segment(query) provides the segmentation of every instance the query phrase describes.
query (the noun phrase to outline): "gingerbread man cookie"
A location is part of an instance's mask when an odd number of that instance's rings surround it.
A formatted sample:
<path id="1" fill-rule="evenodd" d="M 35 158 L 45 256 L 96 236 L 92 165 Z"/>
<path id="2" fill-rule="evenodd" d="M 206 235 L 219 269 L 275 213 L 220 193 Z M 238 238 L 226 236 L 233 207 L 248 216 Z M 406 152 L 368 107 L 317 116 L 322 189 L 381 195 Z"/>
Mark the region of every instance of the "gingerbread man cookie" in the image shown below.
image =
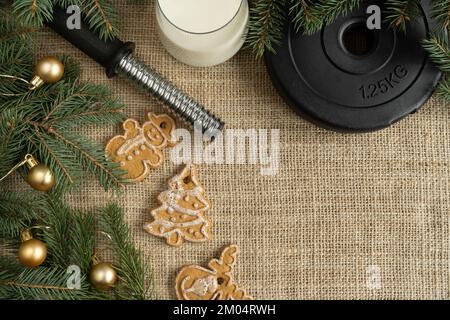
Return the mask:
<path id="1" fill-rule="evenodd" d="M 122 124 L 126 134 L 113 137 L 107 144 L 105 150 L 107 158 L 114 162 L 120 163 L 122 169 L 128 173 L 124 177 L 131 182 L 138 182 L 143 180 L 150 174 L 150 169 L 159 166 L 163 160 L 163 154 L 162 150 L 166 147 L 173 147 L 176 143 L 176 138 L 174 137 L 175 123 L 173 119 L 167 115 L 156 115 L 150 112 L 147 116 L 147 120 L 141 127 L 135 119 L 128 119 Z"/>
<path id="2" fill-rule="evenodd" d="M 176 278 L 176 292 L 178 300 L 252 300 L 252 297 L 246 294 L 244 290 L 238 288 L 234 282 L 231 273 L 232 269 L 235 264 L 237 255 L 239 251 L 237 245 L 230 245 L 223 250 L 220 259 L 214 259 L 209 262 L 209 269 L 194 265 L 183 267 L 178 274 Z"/>
<path id="3" fill-rule="evenodd" d="M 205 192 L 198 179 L 196 169 L 194 165 L 187 165 L 180 175 L 176 176 L 169 181 L 169 190 L 164 192 L 159 195 L 158 199 L 161 204 L 157 209 L 151 210 L 150 214 L 154 220 L 146 224 L 143 228 L 148 232 L 156 236 L 165 238 L 168 244 L 174 246 L 180 246 L 184 241 L 197 242 L 203 242 L 211 239 L 211 221 L 205 216 L 205 212 L 212 207 L 204 195 Z"/>

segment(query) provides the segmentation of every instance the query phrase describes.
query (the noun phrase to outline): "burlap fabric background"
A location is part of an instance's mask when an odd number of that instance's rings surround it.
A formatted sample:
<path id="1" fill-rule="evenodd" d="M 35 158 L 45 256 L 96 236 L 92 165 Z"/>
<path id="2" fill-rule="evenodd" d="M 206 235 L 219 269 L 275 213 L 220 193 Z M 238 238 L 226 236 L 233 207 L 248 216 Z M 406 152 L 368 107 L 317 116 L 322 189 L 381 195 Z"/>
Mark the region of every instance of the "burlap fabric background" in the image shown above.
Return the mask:
<path id="1" fill-rule="evenodd" d="M 449 162 L 450 140 L 450 107 L 434 99 L 416 114 L 381 132 L 359 135 L 347 135 L 322 130 L 297 117 L 283 102 L 272 87 L 262 62 L 257 60 L 248 52 L 242 52 L 230 61 L 217 67 L 200 69 L 189 67 L 174 60 L 160 45 L 154 23 L 152 1 L 144 6 L 127 5 L 118 0 L 123 39 L 137 42 L 137 55 L 206 105 L 227 123 L 228 128 L 280 129 L 280 170 L 276 176 L 261 176 L 259 165 L 201 165 L 198 172 L 214 208 L 208 213 L 214 224 L 214 240 L 203 244 L 185 244 L 179 248 L 168 247 L 163 241 L 144 232 L 142 226 L 149 217 L 147 209 L 157 206 L 156 196 L 167 188 L 167 180 L 182 169 L 168 159 L 142 183 L 130 186 L 121 197 L 104 193 L 94 178 L 89 178 L 68 199 L 77 207 L 92 208 L 113 199 L 123 206 L 136 243 L 142 248 L 147 262 L 153 267 L 157 294 L 164 299 L 175 298 L 174 281 L 177 271 L 185 264 L 205 264 L 220 253 L 222 247 L 231 243 L 239 244 L 241 251 L 234 273 L 238 283 L 257 299 L 415 298 L 449 298 L 449 217 L 450 201 Z M 100 67 L 55 35 L 45 36 L 39 56 L 51 53 L 66 53 L 76 58 L 82 65 L 83 79 L 108 85 L 127 105 L 126 114 L 141 121 L 148 111 L 160 113 L 165 110 L 154 99 L 140 92 L 120 79 L 108 80 Z M 121 127 L 85 128 L 86 132 L 104 144 L 112 136 L 121 132 Z M 369 270 L 380 270 L 381 289 L 368 286 Z"/>

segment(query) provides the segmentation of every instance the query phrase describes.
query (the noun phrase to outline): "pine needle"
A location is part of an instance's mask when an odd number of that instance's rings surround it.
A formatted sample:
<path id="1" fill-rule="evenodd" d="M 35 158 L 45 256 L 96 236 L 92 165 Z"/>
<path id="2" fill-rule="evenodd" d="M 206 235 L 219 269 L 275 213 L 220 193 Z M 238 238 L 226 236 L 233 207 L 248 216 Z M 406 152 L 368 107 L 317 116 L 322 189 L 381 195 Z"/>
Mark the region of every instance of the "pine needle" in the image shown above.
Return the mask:
<path id="1" fill-rule="evenodd" d="M 249 28 L 246 41 L 246 47 L 252 49 L 257 57 L 261 57 L 267 49 L 269 52 L 275 52 L 275 47 L 281 43 L 282 36 L 282 32 L 286 18 L 285 10 L 286 0 L 254 0 L 250 9 L 250 17 Z"/>
<path id="2" fill-rule="evenodd" d="M 146 299 L 147 296 L 152 296 L 153 283 L 145 284 L 145 277 L 150 272 L 142 260 L 140 251 L 133 246 L 128 227 L 125 221 L 123 210 L 115 204 L 110 204 L 100 211 L 100 230 L 111 237 L 111 241 L 110 245 L 117 259 L 116 264 L 116 268 L 118 269 L 119 281 L 118 287 L 116 293 L 120 299 Z M 151 275 L 146 278 L 150 279 Z"/>
<path id="3" fill-rule="evenodd" d="M 88 23 L 91 29 L 98 33 L 101 39 L 106 40 L 111 39 L 118 35 L 118 30 L 117 26 L 118 22 L 118 17 L 113 5 L 113 1 L 105 0 L 91 0 L 84 2 L 83 11 L 85 14 Z"/>
<path id="4" fill-rule="evenodd" d="M 446 102 L 450 102 L 450 80 L 447 78 L 449 77 L 444 77 L 444 79 L 442 79 L 436 91 L 436 95 L 441 99 Z"/>
<path id="5" fill-rule="evenodd" d="M 421 13 L 419 0 L 386 0 L 386 16 L 385 20 L 389 22 L 391 27 L 401 30 L 405 32 L 408 23 L 415 20 Z"/>
<path id="6" fill-rule="evenodd" d="M 450 0 L 437 0 L 433 1 L 433 15 L 435 19 L 439 22 L 439 26 L 440 26 L 442 31 L 443 30 L 448 29 L 450 26 Z"/>
<path id="7" fill-rule="evenodd" d="M 445 35 L 437 34 L 433 34 L 427 39 L 423 40 L 422 44 L 424 48 L 428 53 L 431 60 L 435 63 L 438 68 L 444 72 L 450 72 L 450 54 L 448 41 L 448 37 Z"/>

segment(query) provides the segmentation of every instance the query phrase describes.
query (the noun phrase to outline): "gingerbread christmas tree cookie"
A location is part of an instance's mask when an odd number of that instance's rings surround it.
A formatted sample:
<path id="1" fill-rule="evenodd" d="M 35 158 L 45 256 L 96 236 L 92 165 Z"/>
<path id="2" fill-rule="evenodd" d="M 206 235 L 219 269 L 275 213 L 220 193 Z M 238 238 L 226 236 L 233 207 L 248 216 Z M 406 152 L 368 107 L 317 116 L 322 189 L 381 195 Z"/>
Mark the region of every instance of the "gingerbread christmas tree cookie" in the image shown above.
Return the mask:
<path id="1" fill-rule="evenodd" d="M 199 182 L 195 166 L 190 164 L 185 167 L 181 174 L 176 176 L 169 181 L 169 190 L 160 194 L 158 198 L 161 206 L 149 212 L 154 220 L 144 225 L 144 229 L 149 233 L 159 237 L 165 238 L 168 244 L 174 246 L 180 246 L 184 241 L 195 242 L 203 242 L 211 239 L 211 221 L 206 217 L 205 213 L 211 206 L 210 202 L 205 198 L 205 191 Z"/>
<path id="2" fill-rule="evenodd" d="M 237 287 L 233 279 L 231 272 L 236 262 L 236 257 L 239 251 L 237 245 L 230 245 L 224 249 L 219 259 L 214 259 L 209 262 L 209 268 L 194 265 L 183 267 L 178 274 L 176 278 L 176 292 L 178 300 L 252 300 L 252 297 L 248 295 L 245 291 Z"/>
<path id="3" fill-rule="evenodd" d="M 176 140 L 174 136 L 175 124 L 174 120 L 167 115 L 156 115 L 150 112 L 147 116 L 147 121 L 141 126 L 135 119 L 128 119 L 122 124 L 125 131 L 124 135 L 119 135 L 112 138 L 107 144 L 105 149 L 106 157 L 114 162 L 120 163 L 121 168 L 127 172 L 125 178 L 131 182 L 138 182 L 143 180 L 150 174 L 150 169 L 159 166 L 163 160 L 163 149 L 167 147 L 171 147 L 176 144 Z"/>

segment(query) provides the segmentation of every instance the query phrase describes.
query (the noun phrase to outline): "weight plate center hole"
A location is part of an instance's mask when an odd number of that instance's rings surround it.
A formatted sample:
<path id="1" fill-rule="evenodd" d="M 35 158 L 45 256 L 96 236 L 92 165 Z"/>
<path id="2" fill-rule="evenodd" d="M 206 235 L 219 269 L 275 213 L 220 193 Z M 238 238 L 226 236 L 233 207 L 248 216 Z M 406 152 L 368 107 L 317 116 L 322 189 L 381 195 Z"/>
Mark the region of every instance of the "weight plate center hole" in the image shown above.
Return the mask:
<path id="1" fill-rule="evenodd" d="M 356 57 L 364 57 L 370 55 L 375 49 L 377 45 L 377 35 L 375 30 L 369 30 L 365 24 L 366 23 L 358 22 L 347 26 L 347 27 L 342 34 L 341 44 L 343 49 L 346 53 Z"/>

